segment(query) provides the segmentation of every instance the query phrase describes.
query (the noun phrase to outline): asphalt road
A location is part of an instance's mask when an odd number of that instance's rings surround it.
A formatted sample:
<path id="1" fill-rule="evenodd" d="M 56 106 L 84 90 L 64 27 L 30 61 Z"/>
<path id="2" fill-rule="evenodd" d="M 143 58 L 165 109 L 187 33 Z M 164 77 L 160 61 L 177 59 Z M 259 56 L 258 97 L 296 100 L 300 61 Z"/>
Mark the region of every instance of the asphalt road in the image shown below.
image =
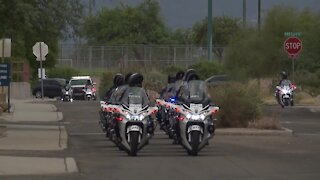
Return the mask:
<path id="1" fill-rule="evenodd" d="M 68 179 L 104 179 L 113 180 L 117 179 L 121 180 L 125 179 L 178 180 L 205 179 L 203 180 L 222 179 L 251 179 L 255 180 L 260 179 L 316 179 L 320 179 L 319 163 L 320 161 L 320 112 L 312 112 L 308 109 L 296 107 L 288 109 L 282 109 L 278 106 L 266 107 L 266 113 L 270 115 L 276 115 L 281 121 L 284 126 L 292 129 L 296 132 L 295 136 L 217 136 L 211 140 L 210 145 L 201 151 L 197 157 L 188 156 L 184 149 L 177 145 L 172 145 L 172 140 L 168 139 L 165 135 L 157 134 L 151 139 L 150 144 L 140 151 L 137 157 L 129 157 L 125 152 L 121 151 L 105 138 L 98 124 L 98 102 L 90 102 L 79 101 L 72 103 L 57 102 L 56 104 L 59 110 L 63 112 L 69 136 L 68 149 L 62 153 L 72 155 L 75 159 L 81 173 L 65 175 L 45 176 L 6 177 L 3 179 L 22 179 L 26 180 L 43 179 Z"/>

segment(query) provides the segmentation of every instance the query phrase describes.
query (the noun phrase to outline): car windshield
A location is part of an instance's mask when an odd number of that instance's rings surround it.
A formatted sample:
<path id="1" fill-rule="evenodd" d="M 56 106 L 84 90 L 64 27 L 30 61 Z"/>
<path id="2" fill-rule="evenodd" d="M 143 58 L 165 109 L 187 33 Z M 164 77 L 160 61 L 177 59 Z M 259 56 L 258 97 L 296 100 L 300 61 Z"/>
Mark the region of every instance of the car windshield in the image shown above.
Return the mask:
<path id="1" fill-rule="evenodd" d="M 89 79 L 74 79 L 70 81 L 70 85 L 72 86 L 77 85 L 86 85 L 86 84 Z"/>
<path id="2" fill-rule="evenodd" d="M 64 79 L 56 79 L 56 82 L 57 80 L 59 84 L 63 86 L 67 85 L 66 84 L 66 80 Z"/>

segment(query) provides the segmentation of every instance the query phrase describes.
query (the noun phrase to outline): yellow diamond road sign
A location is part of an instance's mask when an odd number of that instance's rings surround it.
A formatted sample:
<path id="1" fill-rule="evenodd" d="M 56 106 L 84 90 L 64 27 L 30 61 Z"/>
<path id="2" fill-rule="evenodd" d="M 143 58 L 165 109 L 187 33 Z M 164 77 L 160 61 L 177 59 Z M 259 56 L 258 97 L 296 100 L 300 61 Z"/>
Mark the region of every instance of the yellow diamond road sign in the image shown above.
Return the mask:
<path id="1" fill-rule="evenodd" d="M 45 57 L 48 53 L 48 48 L 47 44 L 46 44 L 43 42 L 37 42 L 33 47 L 33 54 L 38 58 L 35 60 L 39 61 L 43 61 L 47 59 Z"/>

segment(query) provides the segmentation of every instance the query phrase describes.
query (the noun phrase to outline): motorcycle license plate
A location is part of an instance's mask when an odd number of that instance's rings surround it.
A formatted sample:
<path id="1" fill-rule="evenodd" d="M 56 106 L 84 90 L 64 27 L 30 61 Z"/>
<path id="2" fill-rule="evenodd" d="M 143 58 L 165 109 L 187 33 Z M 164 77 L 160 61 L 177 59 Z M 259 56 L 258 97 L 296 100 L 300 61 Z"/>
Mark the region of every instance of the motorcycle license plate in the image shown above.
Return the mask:
<path id="1" fill-rule="evenodd" d="M 140 131 L 140 127 L 135 125 L 128 127 L 127 132 L 134 131 Z"/>
<path id="2" fill-rule="evenodd" d="M 201 127 L 198 125 L 193 125 L 188 127 L 188 132 L 195 131 L 201 131 Z"/>
<path id="3" fill-rule="evenodd" d="M 68 93 L 70 92 L 66 92 L 66 95 L 70 94 Z"/>
<path id="4" fill-rule="evenodd" d="M 198 111 L 202 110 L 203 107 L 202 104 L 190 104 L 190 109 L 193 111 Z"/>

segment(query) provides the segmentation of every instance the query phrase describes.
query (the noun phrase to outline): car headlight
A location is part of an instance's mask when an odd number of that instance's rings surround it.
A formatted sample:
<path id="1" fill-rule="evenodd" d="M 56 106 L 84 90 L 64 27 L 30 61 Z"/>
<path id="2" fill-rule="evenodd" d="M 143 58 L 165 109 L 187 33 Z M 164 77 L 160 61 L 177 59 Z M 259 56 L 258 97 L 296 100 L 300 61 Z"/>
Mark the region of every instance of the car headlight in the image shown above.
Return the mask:
<path id="1" fill-rule="evenodd" d="M 201 114 L 200 117 L 201 120 L 204 120 L 205 119 L 205 115 L 203 114 Z"/>
<path id="2" fill-rule="evenodd" d="M 186 116 L 187 119 L 190 119 L 191 118 L 191 114 L 188 113 Z"/>
<path id="3" fill-rule="evenodd" d="M 129 114 L 127 114 L 126 117 L 126 119 L 131 119 L 131 115 Z"/>

